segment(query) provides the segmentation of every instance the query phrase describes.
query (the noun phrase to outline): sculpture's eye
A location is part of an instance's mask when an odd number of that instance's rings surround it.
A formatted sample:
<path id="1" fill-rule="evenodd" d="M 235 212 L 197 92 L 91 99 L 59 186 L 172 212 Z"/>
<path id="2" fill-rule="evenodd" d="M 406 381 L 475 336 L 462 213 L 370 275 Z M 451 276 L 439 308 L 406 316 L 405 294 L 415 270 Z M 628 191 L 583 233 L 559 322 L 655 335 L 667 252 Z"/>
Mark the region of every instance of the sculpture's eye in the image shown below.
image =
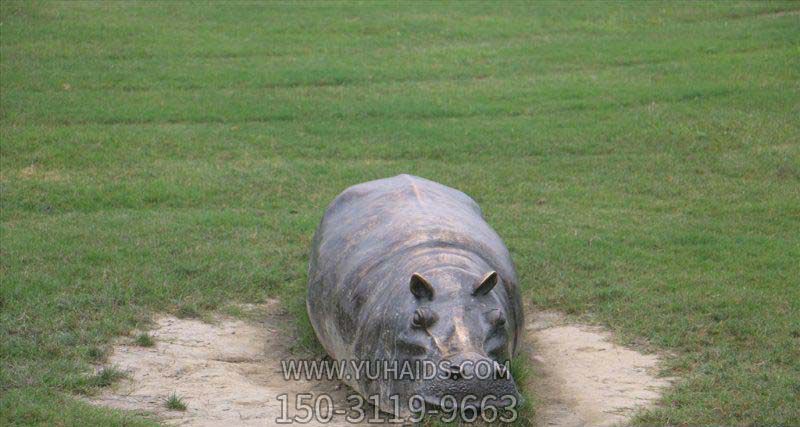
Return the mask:
<path id="1" fill-rule="evenodd" d="M 488 312 L 487 317 L 490 324 L 495 327 L 501 327 L 505 325 L 506 319 L 504 315 L 500 309 L 495 309 Z"/>
<path id="2" fill-rule="evenodd" d="M 431 326 L 438 320 L 438 316 L 433 312 L 429 309 L 423 307 L 416 310 L 412 318 L 412 326 L 416 328 L 427 328 Z"/>

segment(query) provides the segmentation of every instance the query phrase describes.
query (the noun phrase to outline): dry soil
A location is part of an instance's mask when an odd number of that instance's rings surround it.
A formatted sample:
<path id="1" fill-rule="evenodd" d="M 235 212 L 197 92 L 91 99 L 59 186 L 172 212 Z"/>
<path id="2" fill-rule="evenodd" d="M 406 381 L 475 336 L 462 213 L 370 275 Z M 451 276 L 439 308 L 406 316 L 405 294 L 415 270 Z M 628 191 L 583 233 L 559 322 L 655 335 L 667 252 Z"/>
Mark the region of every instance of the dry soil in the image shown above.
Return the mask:
<path id="1" fill-rule="evenodd" d="M 285 381 L 281 372 L 280 360 L 289 358 L 291 341 L 282 324 L 284 314 L 276 300 L 255 308 L 261 312 L 258 323 L 220 316 L 213 322 L 164 316 L 155 319 L 155 328 L 150 331 L 157 345 L 148 348 L 135 345 L 132 338 L 121 339 L 115 346 L 108 362 L 129 374 L 129 378 L 92 399 L 92 403 L 123 409 L 150 412 L 157 419 L 169 424 L 198 426 L 271 425 L 281 416 L 281 404 L 276 396 L 286 393 L 291 403 L 297 393 L 330 394 L 336 407 L 345 408 L 350 389 L 336 382 Z M 598 327 L 567 323 L 562 315 L 550 312 L 528 313 L 525 329 L 527 352 L 534 367 L 531 384 L 537 399 L 537 424 L 547 426 L 611 425 L 624 424 L 637 409 L 654 403 L 669 380 L 655 377 L 659 362 L 657 355 L 645 355 L 613 343 L 609 334 Z M 182 397 L 187 405 L 186 412 L 166 409 L 165 400 L 172 392 Z M 335 417 L 333 425 L 347 425 L 342 417 Z M 294 414 L 290 403 L 288 416 L 304 414 Z"/>

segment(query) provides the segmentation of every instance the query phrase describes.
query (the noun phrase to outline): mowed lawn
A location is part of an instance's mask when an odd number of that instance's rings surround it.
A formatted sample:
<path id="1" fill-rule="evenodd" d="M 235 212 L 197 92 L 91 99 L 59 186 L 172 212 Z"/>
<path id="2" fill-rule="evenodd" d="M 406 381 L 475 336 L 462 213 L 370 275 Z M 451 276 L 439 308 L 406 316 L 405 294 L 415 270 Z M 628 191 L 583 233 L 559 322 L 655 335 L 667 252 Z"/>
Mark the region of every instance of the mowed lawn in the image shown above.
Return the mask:
<path id="1" fill-rule="evenodd" d="M 513 254 L 527 301 L 607 325 L 630 345 L 670 354 L 665 374 L 682 378 L 655 409 L 636 418 L 644 424 L 800 424 L 800 2 L 468 3 L 66 3 L 1 1 L 0 6 L 0 185 L 2 230 L 0 252 L 0 424 L 144 423 L 142 416 L 93 408 L 72 397 L 96 392 L 109 379 L 92 375 L 92 365 L 103 364 L 112 338 L 143 326 L 156 311 L 194 317 L 278 295 L 297 319 L 298 353 L 321 354 L 304 313 L 306 269 L 311 236 L 327 204 L 348 185 L 401 173 L 416 174 L 462 190 L 476 199 Z"/>

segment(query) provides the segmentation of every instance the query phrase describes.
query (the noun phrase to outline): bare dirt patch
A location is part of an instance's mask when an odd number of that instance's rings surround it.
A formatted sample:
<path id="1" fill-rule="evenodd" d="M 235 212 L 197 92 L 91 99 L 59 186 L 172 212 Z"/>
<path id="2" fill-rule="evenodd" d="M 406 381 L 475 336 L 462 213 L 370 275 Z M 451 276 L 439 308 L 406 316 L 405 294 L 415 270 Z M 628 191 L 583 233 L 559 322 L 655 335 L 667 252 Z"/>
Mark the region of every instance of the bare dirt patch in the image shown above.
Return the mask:
<path id="1" fill-rule="evenodd" d="M 538 399 L 536 424 L 543 426 L 607 426 L 625 424 L 637 410 L 654 405 L 662 391 L 672 383 L 670 379 L 657 377 L 660 360 L 657 355 L 647 355 L 613 343 L 610 334 L 599 327 L 567 323 L 563 315 L 552 312 L 533 312 L 529 310 L 525 334 L 531 348 L 529 352 L 534 369 L 534 377 L 530 386 Z"/>
<path id="2" fill-rule="evenodd" d="M 277 301 L 270 301 L 258 307 L 260 322 L 250 322 L 227 317 L 217 317 L 214 323 L 164 316 L 157 318 L 151 334 L 156 342 L 154 347 L 138 347 L 132 338 L 125 338 L 115 345 L 108 363 L 128 373 L 129 377 L 101 395 L 91 399 L 92 403 L 121 409 L 150 412 L 158 419 L 173 425 L 209 426 L 236 425 L 273 425 L 281 415 L 281 404 L 276 396 L 287 393 L 291 403 L 298 393 L 329 394 L 337 408 L 346 408 L 349 388 L 334 381 L 284 381 L 279 361 L 290 357 L 291 337 L 287 335 L 281 318 L 284 314 Z M 566 323 L 562 315 L 550 312 L 529 313 L 525 333 L 534 373 L 530 386 L 537 398 L 537 425 L 551 426 L 610 425 L 625 423 L 638 408 L 653 404 L 662 389 L 670 384 L 669 380 L 655 377 L 659 360 L 656 355 L 645 355 L 612 343 L 609 334 L 596 327 Z M 187 406 L 186 411 L 167 410 L 166 399 L 174 393 L 183 398 Z M 342 417 L 335 417 L 333 425 L 347 425 Z M 296 414 L 290 403 L 289 416 Z"/>
<path id="3" fill-rule="evenodd" d="M 154 347 L 139 347 L 130 339 L 116 344 L 108 363 L 128 373 L 130 378 L 90 401 L 96 404 L 122 409 L 151 412 L 159 419 L 169 424 L 198 426 L 259 425 L 273 425 L 281 415 L 281 403 L 276 396 L 286 393 L 292 403 L 298 393 L 329 394 L 337 406 L 346 404 L 348 389 L 334 382 L 285 381 L 281 369 L 280 360 L 290 357 L 291 338 L 284 331 L 279 317 L 283 314 L 277 301 L 270 301 L 256 310 L 263 312 L 262 321 L 253 323 L 226 317 L 218 317 L 213 324 L 194 319 L 180 319 L 170 316 L 157 317 L 155 327 L 150 333 L 156 342 Z M 166 400 L 173 392 L 182 398 L 187 406 L 185 411 L 167 410 Z M 289 416 L 295 415 L 294 404 L 289 404 Z"/>

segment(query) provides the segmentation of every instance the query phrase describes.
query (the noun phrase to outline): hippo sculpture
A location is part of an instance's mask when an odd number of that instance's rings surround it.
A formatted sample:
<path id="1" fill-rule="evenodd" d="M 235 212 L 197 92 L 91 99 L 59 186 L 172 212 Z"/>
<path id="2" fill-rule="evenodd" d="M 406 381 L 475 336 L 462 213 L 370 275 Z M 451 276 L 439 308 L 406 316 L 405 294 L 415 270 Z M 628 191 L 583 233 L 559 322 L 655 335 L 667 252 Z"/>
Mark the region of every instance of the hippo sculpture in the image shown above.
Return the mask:
<path id="1" fill-rule="evenodd" d="M 431 361 L 449 371 L 431 378 L 374 378 L 349 372 L 342 380 L 363 396 L 379 396 L 379 409 L 400 416 L 409 415 L 409 396 L 419 396 L 428 407 L 441 405 L 444 396 L 453 396 L 456 403 L 464 396 L 514 396 L 514 402 L 520 397 L 510 372 L 487 379 L 464 371 L 486 362 L 501 372 L 516 351 L 523 319 L 517 276 L 508 251 L 499 236 L 485 221 L 478 204 L 463 192 L 410 174 L 353 185 L 336 197 L 328 207 L 314 236 L 309 266 L 307 310 L 317 337 L 332 360 L 388 361 L 411 362 L 422 360 Z"/>

